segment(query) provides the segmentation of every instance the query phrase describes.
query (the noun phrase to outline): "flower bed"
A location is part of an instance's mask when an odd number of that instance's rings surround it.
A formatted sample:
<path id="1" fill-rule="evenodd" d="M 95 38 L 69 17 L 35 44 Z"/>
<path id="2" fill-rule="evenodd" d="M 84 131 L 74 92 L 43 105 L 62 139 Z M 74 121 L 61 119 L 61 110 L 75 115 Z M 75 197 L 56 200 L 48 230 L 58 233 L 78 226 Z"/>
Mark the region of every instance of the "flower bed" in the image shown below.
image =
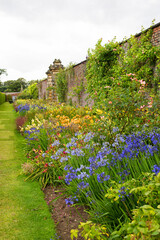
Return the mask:
<path id="1" fill-rule="evenodd" d="M 47 185 L 60 186 L 64 186 L 66 197 L 65 201 L 67 206 L 76 205 L 81 205 L 87 207 L 90 218 L 88 222 L 79 225 L 79 229 L 72 230 L 71 235 L 72 240 L 80 234 L 86 239 L 158 239 L 160 234 L 159 207 L 160 202 L 159 198 L 160 192 L 160 177 L 159 173 L 160 169 L 160 129 L 153 124 L 148 127 L 145 123 L 137 130 L 126 132 L 122 133 L 118 127 L 111 127 L 110 123 L 110 119 L 104 117 L 105 113 L 102 109 L 79 108 L 58 104 L 53 106 L 49 103 L 37 102 L 26 102 L 18 100 L 17 104 L 18 114 L 26 117 L 26 122 L 21 129 L 21 132 L 24 136 L 26 140 L 26 153 L 29 161 L 23 165 L 23 171 L 27 175 L 27 179 L 33 179 L 38 180 L 43 190 Z M 140 223 L 138 219 L 143 219 Z"/>

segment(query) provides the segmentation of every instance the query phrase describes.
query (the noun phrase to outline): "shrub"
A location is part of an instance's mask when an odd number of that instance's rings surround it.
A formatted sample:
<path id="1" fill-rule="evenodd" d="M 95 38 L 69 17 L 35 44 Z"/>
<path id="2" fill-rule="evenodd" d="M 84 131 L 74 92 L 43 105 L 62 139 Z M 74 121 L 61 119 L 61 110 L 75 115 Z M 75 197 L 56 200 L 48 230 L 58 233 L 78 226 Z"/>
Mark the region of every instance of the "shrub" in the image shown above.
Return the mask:
<path id="1" fill-rule="evenodd" d="M 30 85 L 22 92 L 20 94 L 18 97 L 18 99 L 38 99 L 38 90 L 37 83 L 34 83 Z"/>
<path id="2" fill-rule="evenodd" d="M 4 103 L 5 101 L 5 94 L 0 92 L 0 104 Z"/>

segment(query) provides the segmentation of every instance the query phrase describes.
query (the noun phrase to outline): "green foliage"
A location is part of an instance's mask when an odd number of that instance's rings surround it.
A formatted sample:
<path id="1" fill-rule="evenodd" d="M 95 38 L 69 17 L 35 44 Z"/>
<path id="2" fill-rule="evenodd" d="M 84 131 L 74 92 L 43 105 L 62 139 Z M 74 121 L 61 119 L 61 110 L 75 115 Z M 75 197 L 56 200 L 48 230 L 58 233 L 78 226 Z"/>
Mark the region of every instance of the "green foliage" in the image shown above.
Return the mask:
<path id="1" fill-rule="evenodd" d="M 142 240 L 140 239 L 149 240 L 158 240 L 160 237 L 160 205 L 157 206 L 157 208 L 153 208 L 152 206 L 148 205 L 144 205 L 139 208 L 133 210 L 133 218 L 131 222 L 129 223 L 124 224 L 119 231 L 117 231 L 113 232 L 110 239 L 116 239 L 118 240 L 123 239 L 132 240 L 137 239 Z"/>
<path id="2" fill-rule="evenodd" d="M 0 92 L 0 104 L 4 103 L 5 101 L 5 94 Z"/>
<path id="3" fill-rule="evenodd" d="M 68 89 L 68 79 L 70 79 L 74 78 L 74 68 L 73 70 L 74 64 L 72 63 L 70 63 L 69 66 L 63 69 L 59 69 L 61 70 L 56 74 L 56 80 L 55 78 L 56 84 L 56 91 L 58 98 L 59 102 L 66 102 L 66 97 Z M 77 92 L 76 93 L 77 95 Z M 79 92 L 78 93 L 79 95 Z"/>
<path id="4" fill-rule="evenodd" d="M 20 92 L 22 88 L 25 89 L 27 85 L 27 83 L 25 79 L 24 78 L 20 78 L 16 80 L 11 80 L 5 81 L 2 87 L 0 88 L 2 88 L 4 92 Z"/>
<path id="5" fill-rule="evenodd" d="M 93 50 L 89 50 L 88 54 L 87 69 L 87 76 L 86 74 L 87 82 L 87 90 L 90 94 L 91 97 L 97 100 L 106 97 L 106 91 L 104 91 L 105 86 L 111 86 L 112 84 L 112 78 L 114 65 L 116 64 L 118 60 L 118 56 L 120 49 L 118 42 L 112 41 L 108 44 L 103 45 L 102 47 L 102 39 L 100 39 L 96 45 L 95 49 Z"/>
<path id="6" fill-rule="evenodd" d="M 67 69 L 59 69 L 61 70 L 57 73 L 55 81 L 56 81 L 56 92 L 58 97 L 58 101 L 62 103 L 62 102 L 66 102 L 66 96 L 68 88 L 66 87 L 68 87 L 67 84 Z"/>
<path id="7" fill-rule="evenodd" d="M 76 83 L 78 84 L 74 87 L 72 87 L 72 91 L 71 96 L 73 96 L 77 97 L 79 105 L 81 100 L 81 95 L 84 90 L 83 82 L 83 78 L 80 83 L 81 84 Z"/>
<path id="8" fill-rule="evenodd" d="M 26 151 L 28 156 L 30 159 L 27 163 L 23 165 L 23 172 L 27 175 L 28 175 L 26 179 L 37 180 L 42 188 L 45 188 L 47 185 L 52 184 L 56 185 L 58 182 L 58 184 L 62 182 L 59 178 L 63 175 L 63 171 L 61 162 L 60 161 L 53 158 L 52 157 L 52 156 L 55 152 L 57 149 L 57 147 L 53 147 L 50 143 L 50 135 L 47 129 L 41 129 L 40 127 L 37 137 L 35 133 L 31 133 L 30 136 L 31 137 L 30 142 L 31 143 L 26 146 Z"/>
<path id="9" fill-rule="evenodd" d="M 105 226 L 100 225 L 96 224 L 91 221 L 86 221 L 88 222 L 81 222 L 78 227 L 80 229 L 72 229 L 71 232 L 71 239 L 73 240 L 75 236 L 75 238 L 76 240 L 78 236 L 78 232 L 85 240 L 94 240 L 92 239 L 98 240 L 102 240 L 109 236 L 106 230 Z"/>
<path id="10" fill-rule="evenodd" d="M 158 117 L 158 113 L 156 117 L 152 115 L 154 110 L 150 108 L 155 104 L 152 104 L 158 96 L 158 92 L 157 91 L 159 82 L 160 62 L 160 48 L 152 45 L 151 41 L 152 33 L 151 29 L 145 33 L 142 32 L 141 36 L 137 38 L 133 36 L 126 42 L 122 43 L 121 45 L 114 40 L 102 46 L 102 41 L 99 40 L 94 50 L 89 51 L 89 56 L 87 64 L 87 90 L 92 98 L 94 99 L 95 105 L 104 110 L 105 114 L 103 115 L 108 125 L 111 124 L 112 126 L 119 127 L 120 132 L 130 132 L 134 129 L 142 128 L 141 127 L 148 122 L 147 116 L 153 117 L 154 121 Z M 159 110 L 159 103 L 156 107 L 157 114 Z"/>
<path id="11" fill-rule="evenodd" d="M 101 102 L 110 95 L 109 91 L 111 87 L 117 84 L 123 88 L 129 87 L 125 80 L 127 74 L 135 74 L 137 79 L 139 80 L 143 79 L 146 83 L 148 87 L 153 87 L 155 82 L 158 80 L 155 78 L 153 72 L 157 63 L 157 71 L 159 71 L 160 57 L 159 59 L 160 52 L 160 48 L 152 45 L 151 40 L 152 34 L 152 30 L 150 30 L 146 33 L 142 33 L 139 39 L 133 36 L 126 42 L 121 45 L 113 39 L 114 40 L 102 46 L 102 40 L 99 40 L 94 50 L 89 50 L 89 56 L 87 64 L 87 89 L 90 94 L 92 98 L 99 102 Z"/>
<path id="12" fill-rule="evenodd" d="M 6 101 L 12 103 L 13 102 L 12 97 L 11 95 L 6 95 Z"/>
<path id="13" fill-rule="evenodd" d="M 20 94 L 18 97 L 18 99 L 38 99 L 38 89 L 36 81 L 35 83 L 34 83 L 30 85 L 22 92 Z"/>
<path id="14" fill-rule="evenodd" d="M 66 101 L 67 85 L 66 73 L 64 69 L 61 69 L 57 75 L 56 76 L 56 94 L 57 92 L 59 102 L 64 102 Z"/>
<path id="15" fill-rule="evenodd" d="M 120 225 L 120 229 L 118 231 L 114 231 L 111 235 L 111 239 L 144 239 L 148 240 L 153 239 L 155 240 L 159 238 L 160 234 L 160 198 L 159 200 L 160 192 L 160 172 L 156 177 L 154 174 L 144 173 L 141 179 L 133 179 L 122 184 L 113 183 L 113 187 L 110 188 L 105 196 L 113 202 L 119 202 L 119 207 L 122 208 L 124 204 L 124 212 L 126 211 L 130 218 L 130 221 L 122 225 Z M 127 202 L 119 196 L 119 190 L 122 186 L 125 192 L 129 197 L 130 193 L 135 202 L 136 200 L 136 205 L 133 205 L 133 200 L 130 200 L 129 204 L 125 203 Z"/>

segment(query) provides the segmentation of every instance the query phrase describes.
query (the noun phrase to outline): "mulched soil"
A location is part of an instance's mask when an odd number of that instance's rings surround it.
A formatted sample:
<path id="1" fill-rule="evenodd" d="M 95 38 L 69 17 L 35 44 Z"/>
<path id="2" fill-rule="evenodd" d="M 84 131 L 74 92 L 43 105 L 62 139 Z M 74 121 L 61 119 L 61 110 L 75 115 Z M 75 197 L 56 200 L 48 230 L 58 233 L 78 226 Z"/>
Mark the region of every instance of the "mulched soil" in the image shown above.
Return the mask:
<path id="1" fill-rule="evenodd" d="M 85 222 L 87 221 L 89 217 L 85 210 L 87 210 L 82 206 L 68 207 L 65 202 L 65 200 L 64 189 L 57 187 L 47 186 L 43 191 L 45 195 L 45 200 L 47 203 L 51 212 L 53 220 L 54 220 L 56 227 L 57 235 L 58 235 L 57 239 L 64 240 L 71 240 L 70 233 L 71 229 L 77 229 L 80 222 Z M 80 240 L 85 239 L 80 236 L 76 240 Z"/>

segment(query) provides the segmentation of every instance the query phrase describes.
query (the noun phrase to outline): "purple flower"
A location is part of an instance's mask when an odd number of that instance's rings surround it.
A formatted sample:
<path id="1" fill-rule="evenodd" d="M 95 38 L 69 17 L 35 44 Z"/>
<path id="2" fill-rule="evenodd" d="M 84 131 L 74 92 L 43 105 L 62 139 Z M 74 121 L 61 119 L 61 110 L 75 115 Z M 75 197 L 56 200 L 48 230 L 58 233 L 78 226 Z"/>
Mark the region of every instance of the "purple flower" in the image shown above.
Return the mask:
<path id="1" fill-rule="evenodd" d="M 72 156 L 84 156 L 85 154 L 81 149 L 75 148 L 77 149 L 72 150 L 71 153 Z"/>
<path id="2" fill-rule="evenodd" d="M 54 141 L 54 143 L 52 145 L 52 147 L 57 146 L 61 145 L 60 144 L 59 140 L 58 140 Z"/>
<path id="3" fill-rule="evenodd" d="M 160 165 L 158 166 L 159 165 L 154 165 L 153 168 L 152 172 L 154 172 L 156 176 L 157 174 L 158 176 L 158 174 L 160 171 Z"/>
<path id="4" fill-rule="evenodd" d="M 75 201 L 78 201 L 78 199 L 75 195 L 74 197 L 70 196 L 72 197 L 65 199 L 66 205 L 68 206 L 73 205 Z"/>
<path id="5" fill-rule="evenodd" d="M 83 181 L 79 183 L 78 186 L 79 189 L 84 189 L 88 187 L 89 187 L 89 183 L 87 183 Z"/>
<path id="6" fill-rule="evenodd" d="M 108 181 L 110 179 L 110 175 L 105 175 L 105 174 L 103 171 L 101 174 L 97 174 L 97 180 L 98 182 L 103 183 L 104 181 Z"/>

